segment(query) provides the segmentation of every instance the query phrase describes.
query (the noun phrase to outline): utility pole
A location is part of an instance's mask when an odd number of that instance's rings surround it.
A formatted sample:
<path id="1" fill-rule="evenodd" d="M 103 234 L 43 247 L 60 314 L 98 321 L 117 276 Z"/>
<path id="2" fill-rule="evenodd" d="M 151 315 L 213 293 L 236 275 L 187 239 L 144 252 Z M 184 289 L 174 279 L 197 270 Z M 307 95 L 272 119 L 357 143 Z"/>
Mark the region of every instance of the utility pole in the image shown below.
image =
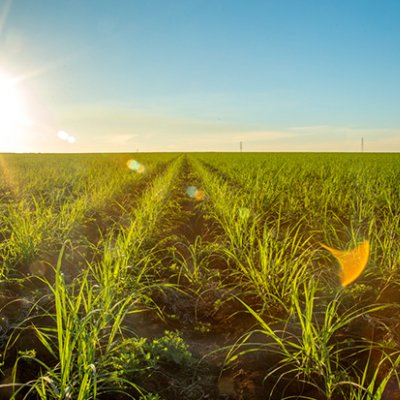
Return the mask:
<path id="1" fill-rule="evenodd" d="M 361 151 L 363 154 L 364 150 L 364 139 L 362 136 L 361 141 Z"/>
<path id="2" fill-rule="evenodd" d="M 241 140 L 240 145 L 240 152 L 242 152 L 243 146 L 242 147 L 243 143 Z"/>

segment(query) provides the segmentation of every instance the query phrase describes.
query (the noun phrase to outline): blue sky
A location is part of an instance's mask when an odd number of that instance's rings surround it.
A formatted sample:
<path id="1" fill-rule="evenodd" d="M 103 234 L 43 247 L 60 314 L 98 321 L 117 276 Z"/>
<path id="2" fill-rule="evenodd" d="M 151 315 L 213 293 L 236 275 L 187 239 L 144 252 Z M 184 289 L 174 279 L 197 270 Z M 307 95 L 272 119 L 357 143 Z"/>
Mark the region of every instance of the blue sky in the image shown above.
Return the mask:
<path id="1" fill-rule="evenodd" d="M 400 2 L 385 0 L 281 0 L 277 1 L 149 0 L 112 1 L 100 0 L 0 0 L 0 69 L 6 76 L 18 78 L 18 91 L 23 94 L 25 111 L 31 122 L 7 132 L 0 124 L 0 151 L 195 151 L 237 151 L 241 140 L 246 151 L 360 151 L 361 136 L 365 138 L 365 149 L 369 151 L 400 151 L 400 81 L 398 74 L 400 67 Z M 75 141 L 61 140 L 58 131 L 67 132 Z"/>

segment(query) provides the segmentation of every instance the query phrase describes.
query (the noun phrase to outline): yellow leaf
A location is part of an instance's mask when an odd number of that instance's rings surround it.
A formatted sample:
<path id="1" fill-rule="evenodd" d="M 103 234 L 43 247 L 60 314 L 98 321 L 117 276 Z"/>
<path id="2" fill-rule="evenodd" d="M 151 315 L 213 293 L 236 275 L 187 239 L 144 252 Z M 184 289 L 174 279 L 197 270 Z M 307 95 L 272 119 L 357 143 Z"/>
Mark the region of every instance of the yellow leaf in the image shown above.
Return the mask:
<path id="1" fill-rule="evenodd" d="M 343 288 L 356 280 L 364 270 L 368 260 L 369 254 L 369 242 L 370 241 L 366 240 L 355 248 L 350 250 L 344 251 L 331 248 L 324 244 L 320 243 L 320 245 L 332 253 L 338 260 L 340 265 L 340 270 L 339 275 Z"/>

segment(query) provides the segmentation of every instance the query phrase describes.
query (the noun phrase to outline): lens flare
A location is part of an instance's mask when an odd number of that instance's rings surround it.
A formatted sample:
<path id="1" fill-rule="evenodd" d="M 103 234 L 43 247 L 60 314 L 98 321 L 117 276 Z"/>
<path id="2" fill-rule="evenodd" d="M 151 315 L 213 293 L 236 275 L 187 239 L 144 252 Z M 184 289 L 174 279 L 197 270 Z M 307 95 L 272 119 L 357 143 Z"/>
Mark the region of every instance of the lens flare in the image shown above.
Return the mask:
<path id="1" fill-rule="evenodd" d="M 127 161 L 127 165 L 129 169 L 138 173 L 144 173 L 145 169 L 145 166 L 136 160 L 132 159 Z"/>
<path id="2" fill-rule="evenodd" d="M 30 119 L 29 118 L 26 111 L 26 103 L 24 93 L 18 82 L 18 79 L 7 75 L 0 70 L 0 143 L 1 151 L 20 151 L 20 147 L 23 146 L 27 126 L 25 122 Z"/>
<path id="3" fill-rule="evenodd" d="M 205 196 L 205 194 L 203 190 L 198 189 L 195 194 L 195 198 L 197 201 L 201 201 L 204 200 Z"/>
<path id="4" fill-rule="evenodd" d="M 57 134 L 58 138 L 71 144 L 74 144 L 76 142 L 76 138 L 68 133 L 64 131 L 59 131 Z"/>
<path id="5" fill-rule="evenodd" d="M 67 132 L 63 131 L 59 131 L 57 134 L 57 135 L 59 138 L 59 139 L 63 140 L 67 140 L 69 136 Z"/>
<path id="6" fill-rule="evenodd" d="M 345 251 L 333 249 L 322 243 L 319 244 L 323 247 L 336 257 L 339 262 L 340 266 L 339 276 L 342 286 L 344 287 L 355 281 L 361 274 L 365 268 L 368 260 L 370 248 L 368 239 L 355 248 L 350 250 Z"/>
<path id="7" fill-rule="evenodd" d="M 194 198 L 197 190 L 198 189 L 194 186 L 188 186 L 186 190 L 186 193 L 188 197 L 193 198 Z"/>
<path id="8" fill-rule="evenodd" d="M 186 190 L 186 192 L 187 196 L 194 199 L 198 201 L 200 201 L 204 200 L 205 196 L 205 194 L 203 190 L 199 189 L 195 186 L 188 186 Z"/>

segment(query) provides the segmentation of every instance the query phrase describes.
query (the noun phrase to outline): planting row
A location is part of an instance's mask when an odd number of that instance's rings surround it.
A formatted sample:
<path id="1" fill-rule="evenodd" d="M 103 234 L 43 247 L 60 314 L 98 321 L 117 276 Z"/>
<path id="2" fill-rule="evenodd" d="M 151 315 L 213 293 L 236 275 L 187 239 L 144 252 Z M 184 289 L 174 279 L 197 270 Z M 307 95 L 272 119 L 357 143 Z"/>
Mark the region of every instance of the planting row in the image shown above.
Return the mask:
<path id="1" fill-rule="evenodd" d="M 86 156 L 2 156 L 1 203 L 1 230 L 2 284 L 0 336 L 2 359 L 1 397 L 19 399 L 213 399 L 217 400 L 305 398 L 312 399 L 395 399 L 399 392 L 400 341 L 396 317 L 400 303 L 399 271 L 400 263 L 399 191 L 396 182 L 400 165 L 397 155 L 238 154 L 132 155 Z M 344 287 L 338 268 L 344 268 L 321 243 L 333 247 L 332 253 L 349 255 L 362 241 L 367 252 L 367 268 Z"/>

